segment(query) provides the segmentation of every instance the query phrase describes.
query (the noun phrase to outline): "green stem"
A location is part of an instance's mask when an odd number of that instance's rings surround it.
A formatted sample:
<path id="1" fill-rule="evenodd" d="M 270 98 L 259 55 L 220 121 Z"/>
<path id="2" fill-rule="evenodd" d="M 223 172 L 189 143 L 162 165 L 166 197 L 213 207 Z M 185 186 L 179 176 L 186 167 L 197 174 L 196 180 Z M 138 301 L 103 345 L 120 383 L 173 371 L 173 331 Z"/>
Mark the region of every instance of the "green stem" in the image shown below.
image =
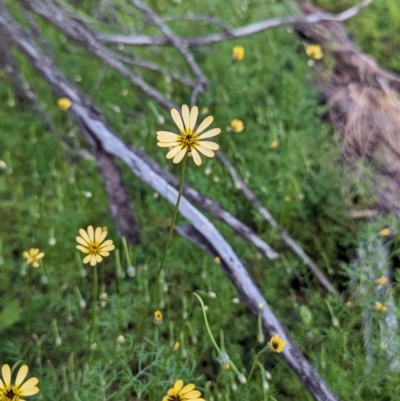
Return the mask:
<path id="1" fill-rule="evenodd" d="M 178 195 L 173 214 L 171 224 L 167 238 L 164 247 L 163 253 L 160 264 L 156 273 L 156 282 L 158 282 L 159 278 L 164 266 L 167 254 L 168 249 L 172 236 L 176 220 L 183 191 L 185 172 L 187 157 L 187 152 L 184 157 L 181 165 L 181 169 L 180 180 L 178 191 Z M 145 322 L 152 307 L 152 304 L 154 299 L 153 292 L 151 292 L 150 297 L 149 303 L 146 311 L 142 319 L 131 347 L 131 355 L 139 337 L 142 333 Z"/>
<path id="2" fill-rule="evenodd" d="M 89 333 L 89 348 L 92 343 L 96 320 L 96 306 L 97 300 L 98 284 L 97 265 L 95 265 L 94 268 L 94 288 L 93 299 L 92 310 L 91 323 Z"/>
<path id="3" fill-rule="evenodd" d="M 207 331 L 212 342 L 219 355 L 222 353 L 221 349 L 220 349 L 215 340 L 211 332 L 208 321 L 205 309 L 205 306 L 202 299 L 198 294 L 194 293 L 192 294 L 197 297 L 201 305 L 204 319 Z M 242 375 L 239 371 L 235 365 L 232 360 L 229 360 L 229 364 L 235 372 L 237 375 L 242 376 Z"/>
<path id="4" fill-rule="evenodd" d="M 247 380 L 249 382 L 254 372 L 255 368 L 262 353 L 266 351 L 266 347 L 265 346 L 262 350 L 257 353 L 255 357 L 249 374 Z"/>

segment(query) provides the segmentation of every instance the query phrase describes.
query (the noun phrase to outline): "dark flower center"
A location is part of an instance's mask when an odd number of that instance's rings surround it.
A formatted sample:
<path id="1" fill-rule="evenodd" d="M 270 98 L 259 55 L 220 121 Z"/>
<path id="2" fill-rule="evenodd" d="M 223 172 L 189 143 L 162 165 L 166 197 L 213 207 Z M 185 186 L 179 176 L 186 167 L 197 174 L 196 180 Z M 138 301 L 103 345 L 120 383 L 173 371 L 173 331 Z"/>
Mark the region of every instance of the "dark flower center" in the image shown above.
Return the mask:
<path id="1" fill-rule="evenodd" d="M 15 391 L 14 388 L 8 388 L 4 390 L 3 391 L 3 397 L 0 398 L 9 401 L 16 401 L 20 400 L 19 396 L 18 395 Z M 1 397 L 1 392 L 0 395 Z"/>
<path id="2" fill-rule="evenodd" d="M 187 148 L 189 151 L 197 142 L 196 135 L 190 130 L 186 131 L 184 131 L 179 139 L 181 144 L 182 148 Z"/>
<path id="3" fill-rule="evenodd" d="M 172 395 L 174 396 L 170 396 L 168 397 L 169 401 L 181 401 L 183 400 L 180 395 Z"/>

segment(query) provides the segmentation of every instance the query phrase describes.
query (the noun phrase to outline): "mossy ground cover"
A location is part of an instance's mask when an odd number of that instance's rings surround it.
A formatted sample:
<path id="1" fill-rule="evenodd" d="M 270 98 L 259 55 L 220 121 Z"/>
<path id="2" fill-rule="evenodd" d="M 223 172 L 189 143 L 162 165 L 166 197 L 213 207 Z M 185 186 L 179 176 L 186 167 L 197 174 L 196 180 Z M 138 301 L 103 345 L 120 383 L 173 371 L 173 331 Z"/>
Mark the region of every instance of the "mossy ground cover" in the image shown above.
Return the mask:
<path id="1" fill-rule="evenodd" d="M 196 384 L 207 401 L 223 399 L 308 400 L 312 398 L 277 354 L 267 351 L 260 357 L 262 364 L 246 385 L 240 383 L 233 370 L 222 370 L 206 330 L 201 307 L 192 294 L 195 290 L 205 301 L 211 331 L 241 372 L 248 375 L 255 356 L 269 341 L 259 342 L 258 322 L 237 299 L 236 291 L 219 266 L 208 254 L 174 234 L 161 280 L 155 280 L 173 208 L 121 165 L 141 230 L 142 244 L 125 247 L 110 217 L 104 187 L 94 159 L 81 156 L 88 147 L 73 120 L 57 107 L 57 99 L 21 56 L 16 54 L 30 85 L 51 117 L 55 128 L 49 133 L 36 115 L 18 102 L 5 72 L 0 77 L 0 160 L 1 253 L 0 308 L 0 362 L 18 366 L 23 361 L 40 381 L 38 399 L 71 400 L 159 400 L 178 378 Z M 365 355 L 360 317 L 367 301 L 347 306 L 343 303 L 351 299 L 347 267 L 359 243 L 389 225 L 394 231 L 397 223 L 388 217 L 371 225 L 354 221 L 348 213 L 354 196 L 362 196 L 362 187 L 343 192 L 343 171 L 339 159 L 338 140 L 330 125 L 320 122 L 325 110 L 311 84 L 312 72 L 303 46 L 291 29 L 283 27 L 250 37 L 195 49 L 194 54 L 211 85 L 198 101 L 199 110 L 207 109 L 222 132 L 216 140 L 240 173 L 277 220 L 298 241 L 344 295 L 338 300 L 328 295 L 297 257 L 285 247 L 279 235 L 273 231 L 235 186 L 228 172 L 214 159 L 206 159 L 199 168 L 189 159 L 185 180 L 238 217 L 283 256 L 277 262 L 264 261 L 255 250 L 222 224 L 214 222 L 236 252 L 297 344 L 339 398 L 356 400 L 389 399 L 398 389 L 397 376 L 389 372 L 379 341 L 372 344 L 377 355 L 372 371 L 365 373 Z M 177 175 L 179 170 L 165 159 L 165 149 L 156 147 L 156 130 L 173 130 L 171 116 L 99 62 L 47 24 L 38 20 L 55 55 L 58 68 L 92 97 L 114 131 L 132 146 L 143 147 L 147 153 Z M 162 15 L 178 16 L 188 12 L 213 14 L 235 27 L 264 18 L 291 14 L 283 1 L 214 2 L 210 0 L 201 2 L 153 1 L 152 6 Z M 356 42 L 387 67 L 399 72 L 400 62 L 392 54 L 399 25 L 394 17 L 385 25 L 387 6 L 396 12 L 395 1 L 376 2 L 348 24 Z M 82 264 L 75 240 L 79 230 L 90 225 L 108 228 L 108 238 L 113 239 L 117 249 L 98 266 L 98 294 L 108 294 L 96 303 L 96 323 L 93 338 L 89 338 L 94 280 L 93 268 Z M 155 74 L 143 73 L 149 81 L 178 104 L 188 103 L 189 90 Z M 157 52 L 139 48 L 138 54 L 173 67 L 179 73 L 187 71 L 174 50 L 162 47 Z M 178 35 L 210 33 L 210 26 L 188 21 L 170 23 Z M 40 248 L 45 254 L 38 269 L 25 265 L 22 253 L 30 248 Z M 152 293 L 155 301 L 140 338 L 135 335 Z M 338 12 L 353 3 L 326 0 L 319 3 Z M 231 57 L 233 45 L 245 46 L 245 58 L 234 63 Z M 234 118 L 242 119 L 246 128 L 238 134 L 227 129 Z M 163 314 L 162 324 L 153 323 L 152 312 L 158 308 Z M 87 13 L 94 5 L 88 0 L 80 6 Z M 376 331 L 384 315 L 376 313 Z M 119 16 L 128 27 L 133 21 L 123 15 Z M 12 12 L 24 21 L 15 3 Z"/>

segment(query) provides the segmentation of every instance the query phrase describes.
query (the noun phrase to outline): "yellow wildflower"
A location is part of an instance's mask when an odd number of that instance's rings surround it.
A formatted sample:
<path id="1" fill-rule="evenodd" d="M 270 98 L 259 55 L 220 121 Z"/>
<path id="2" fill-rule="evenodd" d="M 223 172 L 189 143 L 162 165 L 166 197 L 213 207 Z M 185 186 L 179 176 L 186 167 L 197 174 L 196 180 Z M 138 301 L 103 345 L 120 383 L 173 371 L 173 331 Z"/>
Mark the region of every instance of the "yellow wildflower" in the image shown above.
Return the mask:
<path id="1" fill-rule="evenodd" d="M 59 98 L 57 102 L 59 108 L 63 111 L 64 111 L 68 110 L 71 106 L 72 103 L 71 102 L 69 99 L 64 97 L 65 98 Z"/>
<path id="2" fill-rule="evenodd" d="M 175 342 L 173 346 L 173 350 L 176 351 L 180 348 L 180 342 Z"/>
<path id="3" fill-rule="evenodd" d="M 321 46 L 317 44 L 308 44 L 306 47 L 306 54 L 310 57 L 316 60 L 320 60 L 323 56 L 323 52 Z"/>
<path id="4" fill-rule="evenodd" d="M 29 369 L 27 365 L 22 365 L 19 369 L 16 378 L 15 383 L 11 385 L 11 370 L 9 364 L 3 364 L 1 371 L 2 375 L 2 379 L 0 379 L 0 401 L 23 401 L 22 397 L 26 398 L 25 397 L 37 394 L 39 392 L 39 388 L 35 386 L 40 382 L 37 378 L 33 377 L 28 380 L 23 384 L 22 383 L 25 379 L 28 373 Z"/>
<path id="5" fill-rule="evenodd" d="M 384 228 L 386 229 L 382 229 L 379 234 L 381 235 L 379 236 L 386 237 L 387 237 L 391 235 L 391 231 L 390 228 Z"/>
<path id="6" fill-rule="evenodd" d="M 174 387 L 169 389 L 167 393 L 168 395 L 163 397 L 162 401 L 184 401 L 188 400 L 193 401 L 206 401 L 200 397 L 202 392 L 195 390 L 195 385 L 191 383 L 184 386 L 184 382 L 181 380 L 177 380 L 174 385 Z"/>
<path id="7" fill-rule="evenodd" d="M 41 259 L 46 255 L 42 252 L 39 252 L 41 251 L 37 248 L 32 248 L 27 251 L 25 251 L 23 252 L 23 256 L 26 260 L 26 262 L 28 265 L 32 264 L 32 266 L 36 268 L 39 267 L 39 259 Z"/>
<path id="8" fill-rule="evenodd" d="M 234 132 L 239 133 L 243 131 L 244 129 L 244 124 L 242 120 L 238 119 L 233 119 L 231 122 L 231 130 Z"/>
<path id="9" fill-rule="evenodd" d="M 163 321 L 163 316 L 161 311 L 157 310 L 154 313 L 154 320 L 153 318 L 154 323 L 159 324 L 161 324 Z"/>
<path id="10" fill-rule="evenodd" d="M 387 310 L 387 306 L 386 306 L 380 302 L 376 301 L 378 302 L 375 302 L 375 310 L 382 312 L 386 312 Z"/>
<path id="11" fill-rule="evenodd" d="M 236 61 L 239 61 L 243 59 L 245 54 L 245 50 L 243 46 L 236 45 L 238 46 L 234 46 L 232 50 L 232 59 Z"/>
<path id="12" fill-rule="evenodd" d="M 166 131 L 157 131 L 157 137 L 158 141 L 157 145 L 161 147 L 173 147 L 166 156 L 169 159 L 173 158 L 173 163 L 179 163 L 183 158 L 187 152 L 190 152 L 196 165 L 201 165 L 201 159 L 198 151 L 208 157 L 214 157 L 214 150 L 219 149 L 219 145 L 213 142 L 205 141 L 201 140 L 218 135 L 222 130 L 218 128 L 214 128 L 206 132 L 202 133 L 213 121 L 213 116 L 206 117 L 202 123 L 195 129 L 198 114 L 198 110 L 197 106 L 192 107 L 190 112 L 188 105 L 182 105 L 182 117 L 176 109 L 171 109 L 171 114 L 173 119 L 180 131 L 180 135 Z"/>
<path id="13" fill-rule="evenodd" d="M 387 277 L 383 276 L 378 279 L 376 281 L 377 284 L 380 285 L 384 286 L 385 285 L 389 282 L 388 281 Z"/>
<path id="14" fill-rule="evenodd" d="M 277 353 L 281 353 L 283 351 L 286 344 L 286 341 L 279 336 L 279 334 L 276 334 L 271 338 L 269 342 L 269 346 L 271 350 Z"/>
<path id="15" fill-rule="evenodd" d="M 279 144 L 277 140 L 273 140 L 270 144 L 270 148 L 272 149 L 276 149 L 277 148 Z"/>
<path id="16" fill-rule="evenodd" d="M 83 228 L 79 230 L 80 236 L 76 236 L 76 241 L 80 244 L 75 247 L 82 252 L 88 254 L 84 259 L 83 263 L 90 263 L 91 266 L 95 266 L 96 264 L 101 262 L 103 258 L 109 256 L 109 251 L 115 250 L 115 247 L 112 240 L 108 240 L 103 242 L 107 235 L 107 231 L 100 227 L 98 227 L 94 231 L 93 226 L 89 225 L 86 232 Z"/>

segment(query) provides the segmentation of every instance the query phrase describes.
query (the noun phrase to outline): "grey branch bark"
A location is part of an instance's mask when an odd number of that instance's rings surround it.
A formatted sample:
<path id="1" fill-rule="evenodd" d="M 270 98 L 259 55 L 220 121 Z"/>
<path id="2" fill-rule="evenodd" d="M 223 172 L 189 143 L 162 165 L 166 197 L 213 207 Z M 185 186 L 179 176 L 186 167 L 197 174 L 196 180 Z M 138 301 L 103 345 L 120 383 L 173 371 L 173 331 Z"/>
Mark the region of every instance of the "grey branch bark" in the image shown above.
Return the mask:
<path id="1" fill-rule="evenodd" d="M 329 21 L 342 22 L 355 16 L 362 9 L 369 5 L 374 0 L 363 0 L 357 5 L 343 12 L 336 15 L 328 13 L 318 13 L 305 16 L 299 16 L 283 17 L 264 20 L 241 27 L 232 30 L 200 37 L 186 38 L 181 38 L 181 43 L 185 46 L 199 46 L 245 37 L 259 33 L 269 29 L 287 25 L 302 24 L 310 24 L 323 21 Z M 128 45 L 142 46 L 163 45 L 169 45 L 170 43 L 168 39 L 164 37 L 155 37 L 143 35 L 98 34 L 97 35 L 98 39 L 105 43 L 122 43 Z"/>
<path id="2" fill-rule="evenodd" d="M 0 24 L 9 34 L 14 44 L 35 68 L 55 93 L 68 97 L 72 103 L 71 110 L 73 115 L 82 123 L 101 145 L 107 153 L 121 159 L 132 171 L 139 178 L 160 194 L 169 202 L 175 204 L 177 197 L 177 191 L 172 187 L 124 144 L 106 125 L 102 120 L 101 116 L 93 112 L 95 109 L 91 102 L 60 73 L 56 70 L 52 61 L 41 53 L 26 33 L 12 18 L 8 13 L 3 1 L 0 0 Z M 301 353 L 293 341 L 286 333 L 282 325 L 274 314 L 244 267 L 230 246 L 207 218 L 191 205 L 184 196 L 180 202 L 179 213 L 188 220 L 208 239 L 220 256 L 228 276 L 236 287 L 243 300 L 254 315 L 260 315 L 266 334 L 270 336 L 278 333 L 288 342 L 281 356 L 296 373 L 301 381 L 311 393 L 317 401 L 338 401 L 320 376 Z"/>

